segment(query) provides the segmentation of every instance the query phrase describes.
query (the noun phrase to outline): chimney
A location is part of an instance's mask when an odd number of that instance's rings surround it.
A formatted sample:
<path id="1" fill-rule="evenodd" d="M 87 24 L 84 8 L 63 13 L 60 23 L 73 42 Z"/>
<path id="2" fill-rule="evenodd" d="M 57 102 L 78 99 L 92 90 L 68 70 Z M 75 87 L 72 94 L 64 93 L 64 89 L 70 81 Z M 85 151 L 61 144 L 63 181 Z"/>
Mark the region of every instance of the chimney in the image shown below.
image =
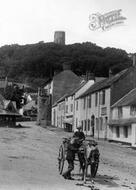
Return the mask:
<path id="1" fill-rule="evenodd" d="M 109 68 L 109 77 L 110 79 L 113 75 L 111 68 Z"/>
<path id="2" fill-rule="evenodd" d="M 93 73 L 89 71 L 87 71 L 86 74 L 86 78 L 87 82 L 89 80 L 94 80 L 95 82 L 95 77 L 94 73 Z"/>
<path id="3" fill-rule="evenodd" d="M 60 69 L 55 69 L 54 72 L 54 76 L 55 76 L 62 71 L 58 70 Z"/>
<path id="4" fill-rule="evenodd" d="M 63 65 L 63 70 L 71 70 L 71 64 L 68 62 L 64 62 Z"/>
<path id="5" fill-rule="evenodd" d="M 132 57 L 133 57 L 133 65 L 135 68 L 136 64 L 136 55 L 134 53 Z"/>

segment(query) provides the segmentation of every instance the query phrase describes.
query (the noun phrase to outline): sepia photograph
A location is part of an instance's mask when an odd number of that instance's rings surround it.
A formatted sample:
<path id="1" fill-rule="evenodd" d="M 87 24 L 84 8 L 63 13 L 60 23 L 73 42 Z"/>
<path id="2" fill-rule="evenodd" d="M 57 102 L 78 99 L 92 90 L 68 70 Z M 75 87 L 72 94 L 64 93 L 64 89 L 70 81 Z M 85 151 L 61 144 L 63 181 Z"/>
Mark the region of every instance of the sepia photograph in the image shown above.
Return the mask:
<path id="1" fill-rule="evenodd" d="M 136 190 L 136 43 L 136 0 L 0 0 L 0 190 Z"/>

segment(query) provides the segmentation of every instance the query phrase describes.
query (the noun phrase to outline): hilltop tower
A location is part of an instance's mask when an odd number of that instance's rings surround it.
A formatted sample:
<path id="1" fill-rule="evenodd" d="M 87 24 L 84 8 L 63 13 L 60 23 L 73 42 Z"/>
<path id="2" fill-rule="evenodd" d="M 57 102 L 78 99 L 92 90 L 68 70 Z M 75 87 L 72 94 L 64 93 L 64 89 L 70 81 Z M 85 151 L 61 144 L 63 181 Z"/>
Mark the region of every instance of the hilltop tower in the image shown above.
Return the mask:
<path id="1" fill-rule="evenodd" d="M 65 45 L 65 32 L 63 31 L 55 31 L 54 36 L 54 43 L 60 44 L 61 45 Z"/>

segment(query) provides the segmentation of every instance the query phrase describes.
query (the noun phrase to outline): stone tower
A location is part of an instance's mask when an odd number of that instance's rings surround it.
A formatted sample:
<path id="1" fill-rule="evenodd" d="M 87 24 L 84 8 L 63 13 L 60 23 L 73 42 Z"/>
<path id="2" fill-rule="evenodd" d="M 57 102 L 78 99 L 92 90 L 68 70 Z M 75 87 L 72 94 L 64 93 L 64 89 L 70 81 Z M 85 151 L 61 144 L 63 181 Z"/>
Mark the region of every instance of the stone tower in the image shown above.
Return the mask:
<path id="1" fill-rule="evenodd" d="M 65 45 L 65 32 L 63 31 L 55 31 L 54 36 L 54 43 L 60 44 L 61 45 Z"/>

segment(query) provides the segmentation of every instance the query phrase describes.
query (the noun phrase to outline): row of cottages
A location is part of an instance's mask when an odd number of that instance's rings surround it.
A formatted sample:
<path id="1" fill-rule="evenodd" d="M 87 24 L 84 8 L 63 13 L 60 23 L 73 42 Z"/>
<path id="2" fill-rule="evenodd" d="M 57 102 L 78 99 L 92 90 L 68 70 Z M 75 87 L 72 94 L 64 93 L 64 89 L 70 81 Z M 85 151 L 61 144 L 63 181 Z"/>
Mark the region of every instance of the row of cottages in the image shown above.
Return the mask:
<path id="1" fill-rule="evenodd" d="M 96 77 L 94 81 L 94 77 L 91 73 L 87 73 L 86 77 L 86 81 L 81 82 L 83 83 L 78 84 L 78 87 L 70 92 L 61 97 L 52 107 L 52 125 L 62 128 L 66 129 L 65 130 L 70 132 L 71 131 L 76 130 L 76 128 L 74 128 L 74 124 L 76 127 L 81 123 L 77 122 L 79 121 L 77 118 L 82 118 L 82 112 L 80 112 L 80 108 L 78 111 L 78 106 L 77 101 L 75 101 L 76 98 L 84 93 L 93 85 L 95 81 L 99 81 L 103 79 L 102 77 L 97 78 Z M 77 116 L 74 115 L 77 114 Z M 75 119 L 76 118 L 76 121 Z"/>
<path id="2" fill-rule="evenodd" d="M 52 107 L 52 123 L 56 126 L 72 130 L 76 130 L 77 125 L 82 125 L 83 130 L 86 135 L 90 135 L 96 137 L 94 138 L 99 138 L 128 143 L 132 144 L 132 146 L 136 146 L 136 110 L 135 101 L 136 103 L 135 97 L 136 89 L 135 91 L 136 85 L 136 69 L 135 65 L 131 67 L 122 71 L 114 76 L 110 75 L 110 77 L 101 81 L 93 83 L 87 88 L 85 88 L 85 84 L 81 85 L 71 93 L 64 94 Z"/>
<path id="3" fill-rule="evenodd" d="M 110 76 L 109 78 L 99 82 L 93 84 L 86 92 L 79 96 L 75 98 L 75 104 L 77 105 L 75 109 L 75 116 L 74 129 L 79 124 L 81 124 L 84 131 L 86 135 L 91 135 L 97 138 L 99 138 L 129 143 L 135 146 L 136 142 L 135 122 L 136 116 L 132 110 L 136 108 L 133 104 L 134 101 L 126 102 L 122 104 L 116 103 L 125 100 L 122 98 L 128 96 L 128 100 L 132 99 L 133 89 L 136 89 L 136 67 L 133 66 L 124 70 L 114 76 Z M 135 99 L 135 95 L 133 98 Z"/>
<path id="4" fill-rule="evenodd" d="M 118 101 L 114 104 L 112 105 L 111 110 L 111 117 L 109 123 L 111 131 L 110 134 L 109 139 L 111 140 L 115 140 L 117 141 L 130 143 L 133 147 L 136 147 L 136 88 L 132 90 Z"/>

